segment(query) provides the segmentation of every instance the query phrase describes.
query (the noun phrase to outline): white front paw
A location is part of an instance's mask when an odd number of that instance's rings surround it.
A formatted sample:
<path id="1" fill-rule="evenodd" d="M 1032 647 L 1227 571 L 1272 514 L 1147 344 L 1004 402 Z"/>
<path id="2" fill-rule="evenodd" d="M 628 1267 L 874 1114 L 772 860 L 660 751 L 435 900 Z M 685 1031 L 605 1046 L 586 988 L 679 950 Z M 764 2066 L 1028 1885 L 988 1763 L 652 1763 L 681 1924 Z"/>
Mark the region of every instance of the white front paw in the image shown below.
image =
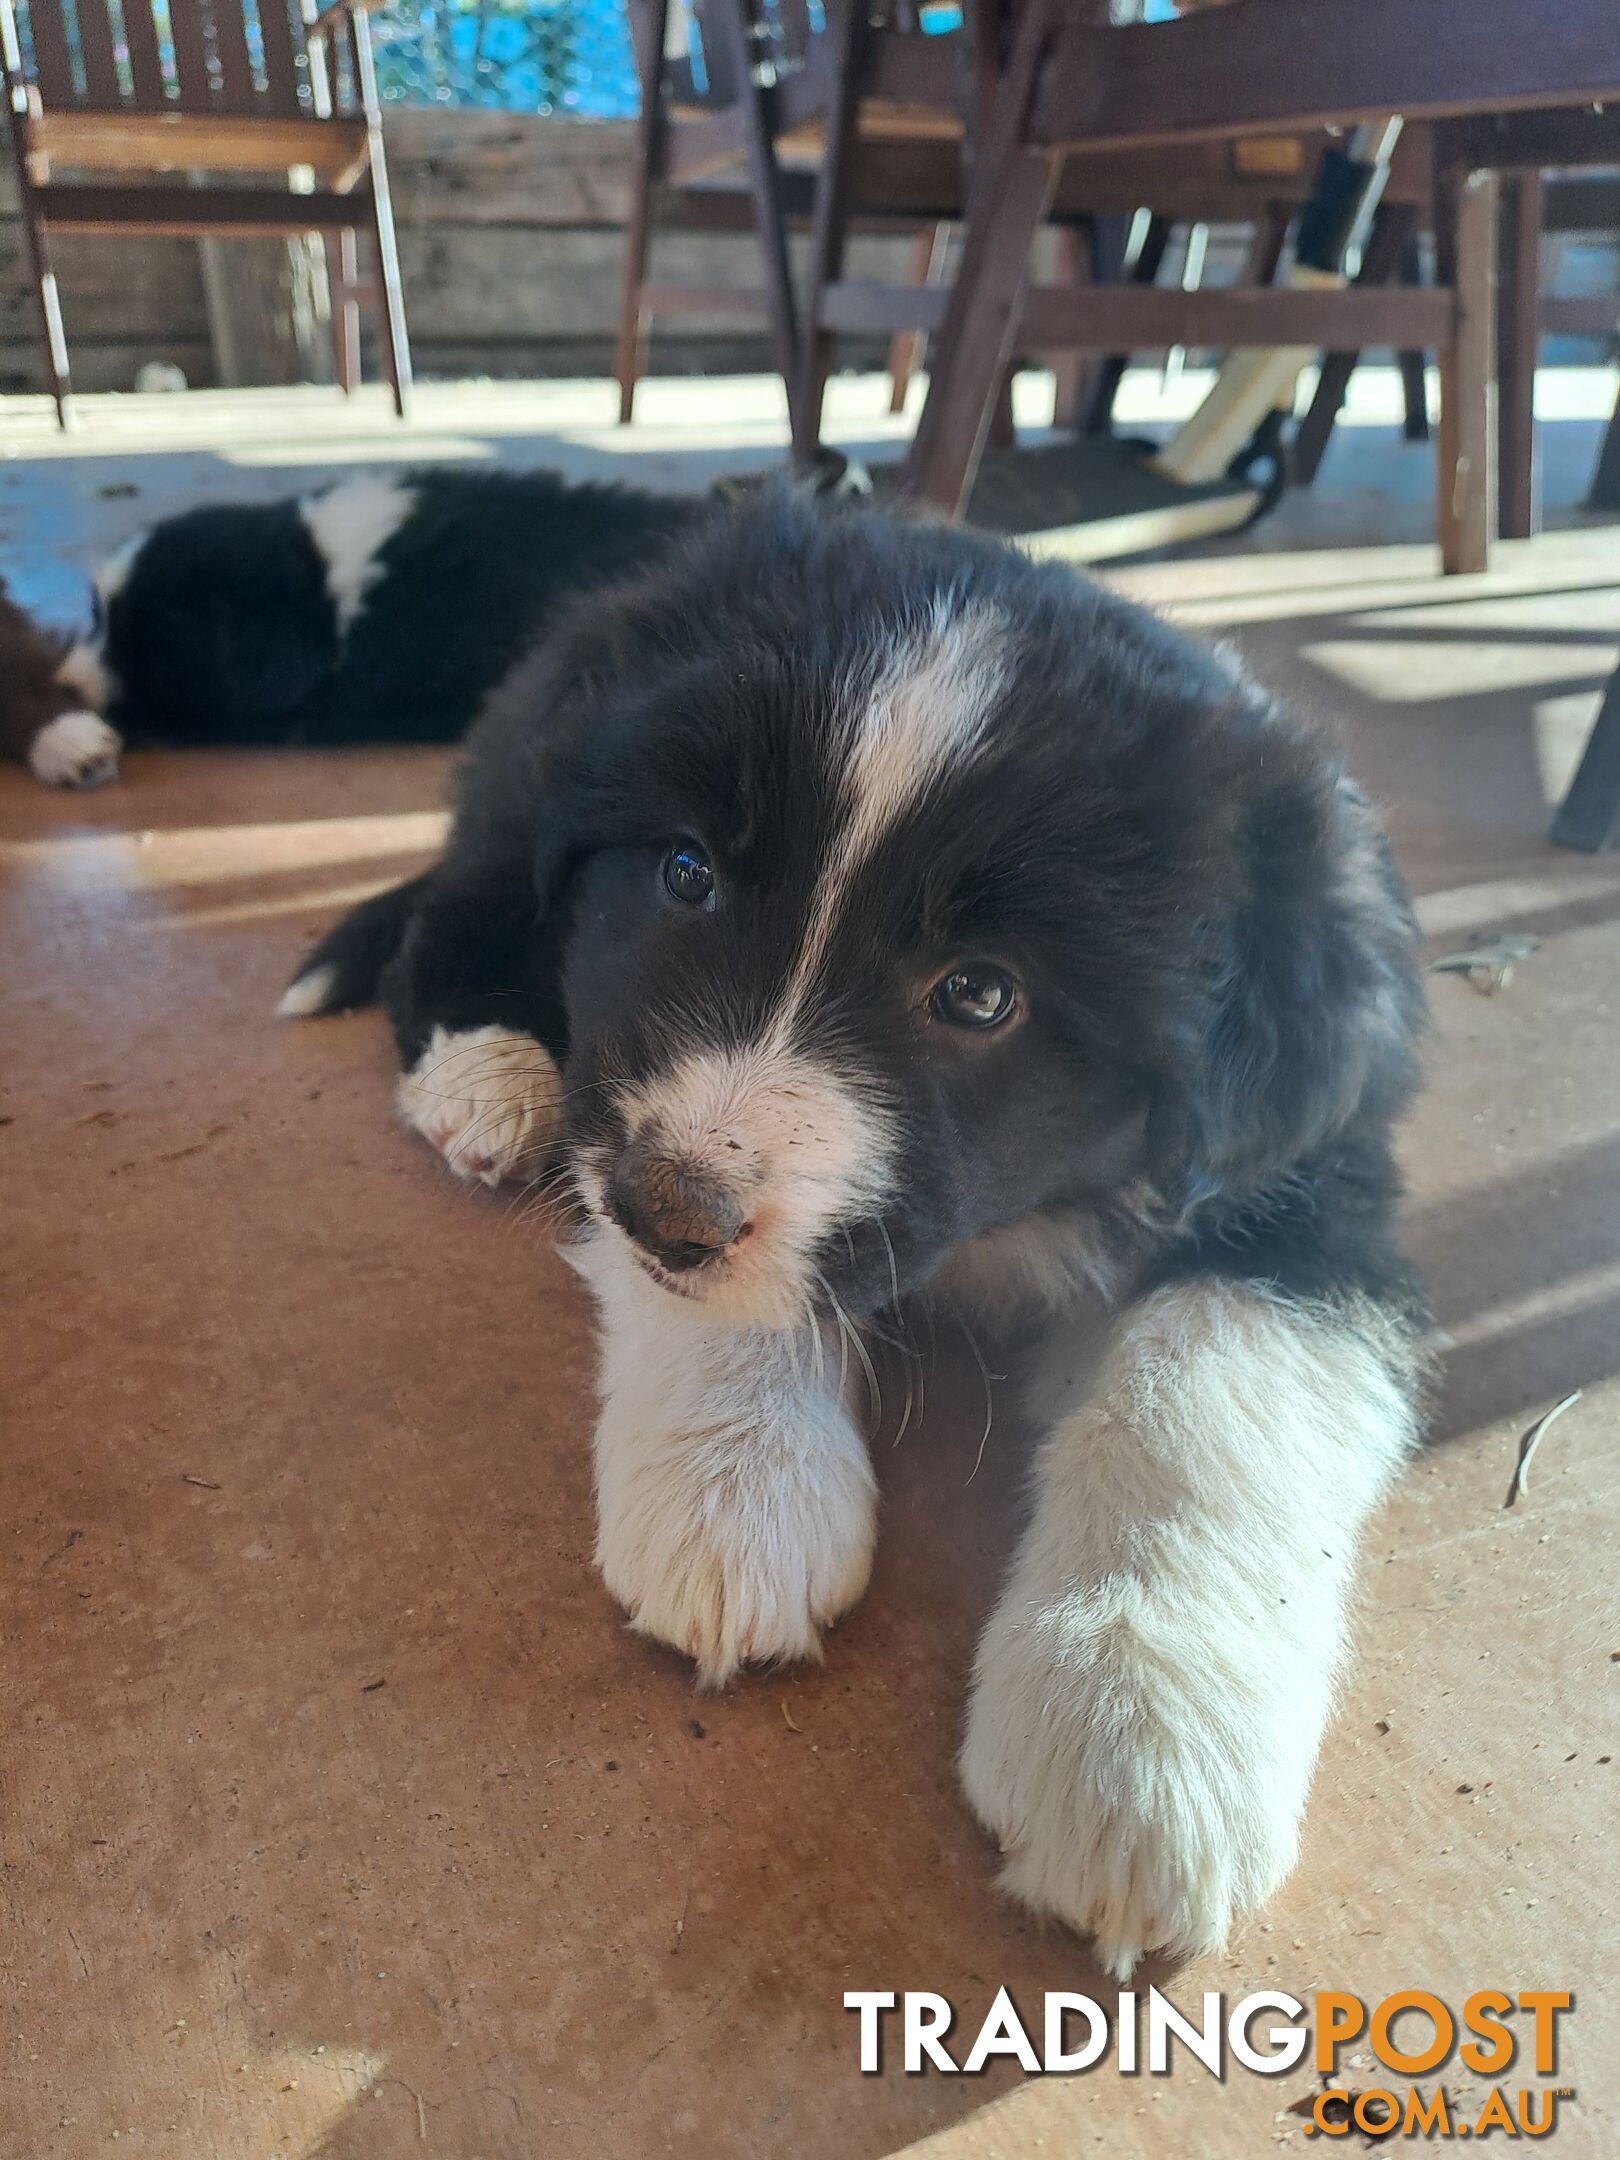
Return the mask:
<path id="1" fill-rule="evenodd" d="M 425 1052 L 399 1083 L 397 1101 L 403 1118 L 437 1148 L 457 1176 L 494 1185 L 509 1175 L 535 1175 L 555 1128 L 560 1095 L 559 1075 L 552 1057 L 535 1038 L 494 1025 L 456 1033 L 436 1026 Z"/>
<path id="2" fill-rule="evenodd" d="M 29 763 L 35 779 L 46 786 L 88 789 L 116 779 L 123 738 L 97 714 L 85 709 L 61 713 L 35 735 L 29 753 Z"/>
<path id="3" fill-rule="evenodd" d="M 1219 1949 L 1234 1919 L 1272 1894 L 1294 1863 L 1299 1819 L 1320 1726 L 1319 1708 L 1302 1702 L 1294 1719 L 1261 1676 L 1226 1672 L 1129 1584 L 1040 1603 L 1009 1594 L 981 1643 L 960 1768 L 968 1800 L 1007 1856 L 1001 1884 L 1024 1904 L 1093 1937 L 1099 1962 L 1122 1981 L 1150 1950 L 1185 1958 Z"/>
<path id="4" fill-rule="evenodd" d="M 807 1430 L 763 1426 L 754 1434 L 637 1435 L 629 1447 L 611 1428 L 611 1409 L 598 1436 L 599 1569 L 637 1631 L 671 1644 L 695 1660 L 702 1684 L 721 1685 L 744 1663 L 820 1657 L 820 1632 L 857 1601 L 869 1578 L 875 1534 L 875 1487 L 865 1450 L 834 1405 L 806 1404 Z"/>

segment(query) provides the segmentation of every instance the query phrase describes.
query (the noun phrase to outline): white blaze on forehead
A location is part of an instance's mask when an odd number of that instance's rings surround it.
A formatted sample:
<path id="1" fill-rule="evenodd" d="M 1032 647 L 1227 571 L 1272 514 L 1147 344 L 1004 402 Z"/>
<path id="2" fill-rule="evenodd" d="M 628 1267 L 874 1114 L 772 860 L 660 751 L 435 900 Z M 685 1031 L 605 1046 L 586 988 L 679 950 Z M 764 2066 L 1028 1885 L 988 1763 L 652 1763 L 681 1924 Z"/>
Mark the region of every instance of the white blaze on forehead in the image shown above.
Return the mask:
<path id="1" fill-rule="evenodd" d="M 851 881 L 884 838 L 944 777 L 969 765 L 978 754 L 1008 675 L 1003 619 L 995 608 L 977 602 L 953 614 L 949 597 L 940 598 L 926 630 L 900 640 L 882 660 L 850 718 L 840 782 L 843 816 L 818 877 L 802 947 L 792 977 L 784 1017 L 789 1017 L 822 960 Z"/>
<path id="2" fill-rule="evenodd" d="M 874 843 L 944 775 L 969 763 L 981 745 L 994 704 L 1006 681 L 1004 625 L 998 611 L 980 602 L 953 614 L 948 597 L 936 602 L 928 629 L 897 644 L 885 658 L 854 720 L 843 781 L 849 812 L 839 852 L 859 858 L 869 853 Z"/>
<path id="3" fill-rule="evenodd" d="M 326 583 L 341 635 L 351 627 L 383 569 L 378 554 L 415 508 L 416 491 L 394 479 L 367 475 L 298 502 L 299 514 L 326 567 Z"/>

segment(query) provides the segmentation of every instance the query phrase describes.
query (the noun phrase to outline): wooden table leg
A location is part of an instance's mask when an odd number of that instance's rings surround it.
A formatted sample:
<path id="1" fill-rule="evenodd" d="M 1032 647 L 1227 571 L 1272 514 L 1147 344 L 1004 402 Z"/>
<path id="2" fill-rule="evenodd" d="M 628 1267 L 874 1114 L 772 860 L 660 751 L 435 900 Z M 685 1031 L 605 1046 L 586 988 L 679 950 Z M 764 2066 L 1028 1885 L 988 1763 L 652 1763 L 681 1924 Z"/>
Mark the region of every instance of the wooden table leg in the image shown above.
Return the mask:
<path id="1" fill-rule="evenodd" d="M 1497 382 L 1500 534 L 1504 538 L 1529 538 L 1539 526 L 1538 479 L 1534 422 L 1534 387 L 1539 348 L 1540 250 L 1543 213 L 1542 184 L 1540 174 L 1526 171 L 1504 179 L 1501 191 Z"/>
<path id="2" fill-rule="evenodd" d="M 1495 530 L 1495 274 L 1497 235 L 1495 175 L 1438 162 L 1435 195 L 1437 274 L 1440 285 L 1454 294 L 1452 339 L 1440 354 L 1441 407 L 1436 449 L 1437 531 L 1443 570 L 1449 574 L 1481 572 L 1488 568 L 1490 543 Z"/>

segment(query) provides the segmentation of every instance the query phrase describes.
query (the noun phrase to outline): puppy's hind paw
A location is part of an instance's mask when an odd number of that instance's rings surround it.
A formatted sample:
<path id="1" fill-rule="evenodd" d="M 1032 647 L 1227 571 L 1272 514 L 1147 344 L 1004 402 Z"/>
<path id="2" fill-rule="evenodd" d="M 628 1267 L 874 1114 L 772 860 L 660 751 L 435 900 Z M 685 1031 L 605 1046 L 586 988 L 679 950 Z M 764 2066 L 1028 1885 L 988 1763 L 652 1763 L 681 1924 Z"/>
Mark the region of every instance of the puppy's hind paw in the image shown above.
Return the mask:
<path id="1" fill-rule="evenodd" d="M 29 766 L 36 780 L 46 786 L 83 789 L 100 786 L 116 778 L 123 738 L 98 715 L 84 709 L 61 713 L 36 734 L 29 751 Z"/>
<path id="2" fill-rule="evenodd" d="M 555 1128 L 560 1095 L 559 1074 L 550 1053 L 532 1037 L 493 1025 L 463 1032 L 436 1027 L 425 1051 L 399 1084 L 397 1102 L 404 1120 L 438 1150 L 456 1176 L 494 1186 L 507 1177 L 535 1174 Z"/>

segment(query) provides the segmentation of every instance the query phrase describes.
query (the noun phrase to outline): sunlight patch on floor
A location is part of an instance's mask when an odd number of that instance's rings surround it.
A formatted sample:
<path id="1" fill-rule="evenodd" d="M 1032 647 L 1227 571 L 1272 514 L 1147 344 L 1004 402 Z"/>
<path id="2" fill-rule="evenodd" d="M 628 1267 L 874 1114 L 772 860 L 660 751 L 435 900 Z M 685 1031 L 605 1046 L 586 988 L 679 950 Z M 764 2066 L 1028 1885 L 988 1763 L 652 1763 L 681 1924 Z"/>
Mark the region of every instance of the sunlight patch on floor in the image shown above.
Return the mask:
<path id="1" fill-rule="evenodd" d="M 1424 893 L 1413 902 L 1420 928 L 1427 937 L 1452 939 L 1483 928 L 1498 928 L 1522 916 L 1560 908 L 1620 892 L 1620 860 L 1610 872 L 1563 872 L 1549 876 L 1522 875 Z"/>
<path id="2" fill-rule="evenodd" d="M 448 812 L 427 811 L 391 815 L 95 835 L 74 834 L 58 839 L 0 842 L 0 862 L 56 889 L 83 891 L 135 891 L 233 882 L 267 874 L 428 853 L 441 847 L 448 825 Z"/>
<path id="3" fill-rule="evenodd" d="M 1495 639 L 1483 631 L 1466 641 L 1425 648 L 1414 641 L 1328 639 L 1301 647 L 1301 658 L 1371 702 L 1401 705 L 1446 704 L 1458 698 L 1602 677 L 1614 667 L 1615 647 L 1604 641 L 1541 642 Z"/>

